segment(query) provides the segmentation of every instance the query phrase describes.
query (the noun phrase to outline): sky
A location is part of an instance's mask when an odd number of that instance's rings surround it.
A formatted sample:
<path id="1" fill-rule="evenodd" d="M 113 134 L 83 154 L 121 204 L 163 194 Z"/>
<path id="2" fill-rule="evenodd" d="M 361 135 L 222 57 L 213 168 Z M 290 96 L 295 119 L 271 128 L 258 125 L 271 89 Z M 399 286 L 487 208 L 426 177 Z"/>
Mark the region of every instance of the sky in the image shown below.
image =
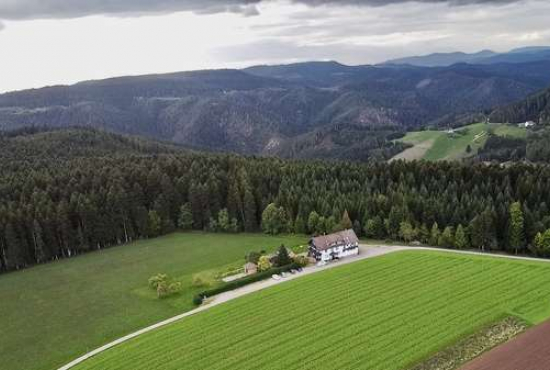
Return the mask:
<path id="1" fill-rule="evenodd" d="M 0 92 L 17 90 L 117 76 L 216 68 L 238 68 L 259 64 L 279 64 L 313 60 L 335 60 L 348 65 L 374 64 L 393 58 L 437 52 L 465 51 L 472 52 L 488 49 L 503 51 L 522 46 L 550 45 L 550 1 L 545 0 L 210 0 L 0 0 Z"/>

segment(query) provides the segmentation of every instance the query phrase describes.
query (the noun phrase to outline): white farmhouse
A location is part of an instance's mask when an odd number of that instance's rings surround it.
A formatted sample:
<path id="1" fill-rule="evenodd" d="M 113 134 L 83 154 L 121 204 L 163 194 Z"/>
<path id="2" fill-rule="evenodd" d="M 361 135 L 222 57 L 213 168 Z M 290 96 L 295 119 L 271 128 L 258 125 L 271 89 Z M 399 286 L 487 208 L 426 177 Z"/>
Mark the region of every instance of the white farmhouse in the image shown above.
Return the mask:
<path id="1" fill-rule="evenodd" d="M 519 127 L 527 128 L 532 127 L 536 125 L 536 123 L 532 121 L 526 121 L 526 122 L 518 124 Z"/>
<path id="2" fill-rule="evenodd" d="M 310 240 L 309 249 L 309 256 L 314 258 L 318 261 L 328 261 L 345 257 L 359 254 L 359 241 L 355 233 L 352 229 L 351 229 L 328 235 L 314 237 Z"/>

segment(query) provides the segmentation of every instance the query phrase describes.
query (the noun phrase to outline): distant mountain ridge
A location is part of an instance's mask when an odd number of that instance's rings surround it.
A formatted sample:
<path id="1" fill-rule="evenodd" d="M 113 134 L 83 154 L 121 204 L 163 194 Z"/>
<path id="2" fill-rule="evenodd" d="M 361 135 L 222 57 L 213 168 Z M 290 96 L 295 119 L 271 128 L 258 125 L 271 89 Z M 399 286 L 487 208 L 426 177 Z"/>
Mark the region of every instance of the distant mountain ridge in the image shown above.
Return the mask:
<path id="1" fill-rule="evenodd" d="M 399 149 L 392 140 L 407 130 L 425 126 L 445 126 L 471 122 L 496 107 L 518 101 L 550 84 L 550 60 L 529 63 L 477 65 L 462 64 L 433 68 L 389 65 L 381 66 L 348 66 L 333 62 L 315 62 L 276 66 L 258 66 L 240 70 L 212 70 L 117 78 L 10 93 L 0 95 L 0 130 L 10 130 L 28 127 L 88 127 L 119 133 L 144 136 L 177 143 L 197 149 L 298 158 L 328 158 L 364 160 L 368 158 L 393 156 Z"/>
<path id="2" fill-rule="evenodd" d="M 450 53 L 437 53 L 421 56 L 408 57 L 390 60 L 384 63 L 386 65 L 406 65 L 428 67 L 439 67 L 450 66 L 458 63 L 479 64 L 516 63 L 524 63 L 545 60 L 550 60 L 550 47 L 541 46 L 535 47 L 526 47 L 514 49 L 508 52 L 503 53 L 499 53 L 489 50 L 485 50 L 475 53 L 454 52 Z"/>

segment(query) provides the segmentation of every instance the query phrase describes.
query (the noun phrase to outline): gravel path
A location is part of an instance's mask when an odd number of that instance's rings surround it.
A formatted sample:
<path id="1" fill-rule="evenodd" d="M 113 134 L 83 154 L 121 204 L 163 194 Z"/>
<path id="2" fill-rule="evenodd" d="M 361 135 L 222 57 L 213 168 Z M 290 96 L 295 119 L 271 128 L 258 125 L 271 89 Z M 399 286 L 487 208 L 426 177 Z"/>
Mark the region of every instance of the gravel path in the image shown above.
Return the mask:
<path id="1" fill-rule="evenodd" d="M 125 336 L 92 351 L 59 368 L 58 370 L 68 370 L 88 359 L 104 351 L 127 341 L 141 335 L 206 310 L 223 303 L 263 289 L 321 271 L 366 259 L 384 255 L 398 251 L 411 250 L 437 251 L 442 252 L 460 254 L 489 256 L 499 258 L 550 262 L 550 260 L 542 260 L 534 258 L 490 254 L 477 252 L 449 250 L 427 247 L 387 246 L 380 247 L 361 245 L 359 255 L 351 257 L 347 257 L 337 262 L 333 262 L 321 267 L 311 266 L 304 268 L 302 272 L 294 275 L 289 275 L 285 279 L 277 280 L 269 279 L 251 284 L 235 290 L 223 293 L 211 298 L 204 304 L 192 310 L 150 326 Z"/>

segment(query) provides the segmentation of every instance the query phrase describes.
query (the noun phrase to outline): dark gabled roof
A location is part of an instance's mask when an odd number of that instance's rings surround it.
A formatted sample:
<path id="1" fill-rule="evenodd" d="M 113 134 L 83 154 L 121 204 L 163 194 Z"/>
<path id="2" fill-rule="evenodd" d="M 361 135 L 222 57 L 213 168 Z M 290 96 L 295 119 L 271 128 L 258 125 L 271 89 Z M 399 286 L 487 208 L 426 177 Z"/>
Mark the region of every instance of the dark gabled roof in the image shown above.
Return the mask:
<path id="1" fill-rule="evenodd" d="M 357 237 L 353 229 L 349 229 L 337 233 L 321 236 L 315 237 L 311 239 L 311 243 L 314 245 L 317 250 L 326 250 L 332 247 L 342 245 L 358 243 L 359 239 Z"/>

